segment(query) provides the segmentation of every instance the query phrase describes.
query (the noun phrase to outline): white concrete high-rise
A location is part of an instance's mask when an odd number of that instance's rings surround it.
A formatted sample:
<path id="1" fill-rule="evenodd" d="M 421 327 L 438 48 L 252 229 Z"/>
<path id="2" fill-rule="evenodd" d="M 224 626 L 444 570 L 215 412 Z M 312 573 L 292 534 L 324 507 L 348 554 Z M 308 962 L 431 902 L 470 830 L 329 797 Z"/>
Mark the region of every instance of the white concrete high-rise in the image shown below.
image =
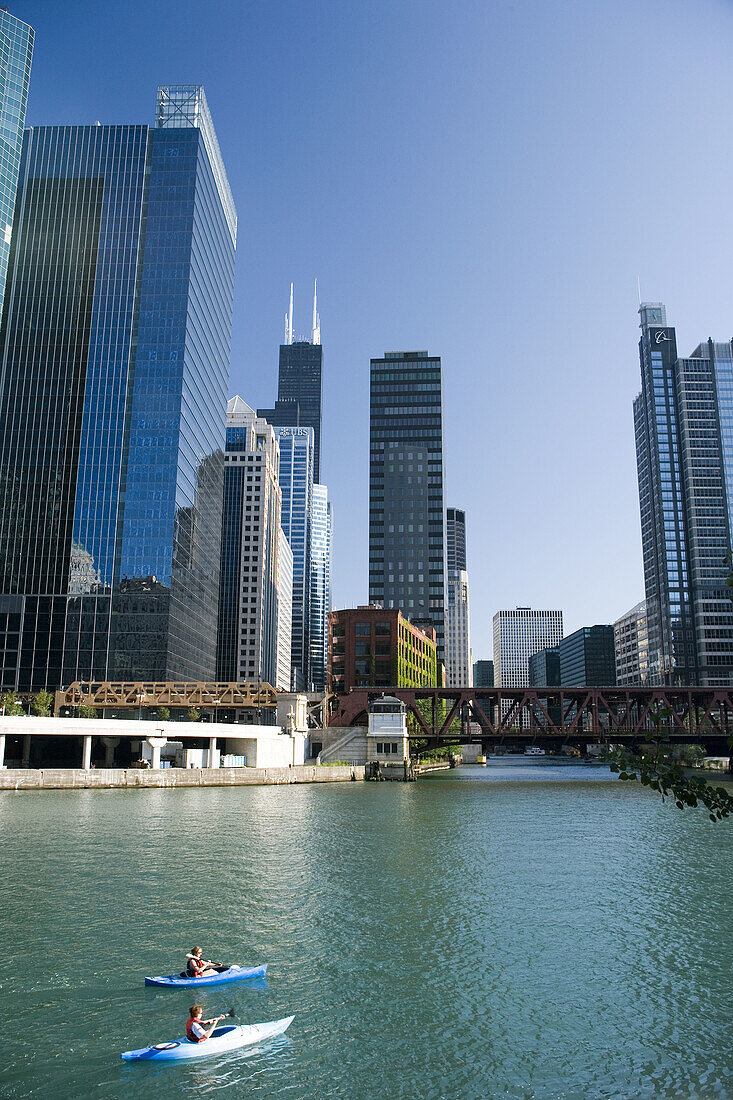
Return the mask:
<path id="1" fill-rule="evenodd" d="M 326 685 L 327 650 L 327 617 L 331 607 L 331 511 L 327 486 L 315 483 L 313 487 L 311 517 L 310 562 L 310 600 L 309 613 L 310 677 L 312 689 L 316 691 L 325 691 Z"/>
<path id="2" fill-rule="evenodd" d="M 495 685 L 502 687 L 518 687 L 529 686 L 529 658 L 543 649 L 556 647 L 563 637 L 563 613 L 559 610 L 534 610 L 528 607 L 518 607 L 513 610 L 501 610 L 496 612 L 493 619 Z"/>
<path id="3" fill-rule="evenodd" d="M 466 534 L 465 511 L 448 507 L 446 525 L 446 563 L 447 567 L 445 629 L 445 658 L 447 686 L 452 687 L 473 686 L 473 668 L 470 638 L 469 588 L 466 555 Z"/>
<path id="4" fill-rule="evenodd" d="M 291 614 L 292 590 L 292 554 L 289 581 L 287 565 L 289 550 L 280 545 L 286 541 L 281 526 L 282 497 L 279 482 L 279 448 L 275 430 L 238 396 L 228 402 L 219 612 L 218 678 L 225 681 L 255 681 L 290 688 L 290 673 L 280 668 L 279 653 L 280 622 Z"/>
<path id="5" fill-rule="evenodd" d="M 614 625 L 614 635 L 617 685 L 645 685 L 649 679 L 649 644 L 646 600 L 639 603 L 618 619 Z"/>
<path id="6" fill-rule="evenodd" d="M 278 546 L 278 607 L 277 630 L 277 661 L 275 686 L 278 690 L 291 691 L 293 684 L 291 661 L 293 570 L 293 554 L 284 531 L 280 527 Z"/>

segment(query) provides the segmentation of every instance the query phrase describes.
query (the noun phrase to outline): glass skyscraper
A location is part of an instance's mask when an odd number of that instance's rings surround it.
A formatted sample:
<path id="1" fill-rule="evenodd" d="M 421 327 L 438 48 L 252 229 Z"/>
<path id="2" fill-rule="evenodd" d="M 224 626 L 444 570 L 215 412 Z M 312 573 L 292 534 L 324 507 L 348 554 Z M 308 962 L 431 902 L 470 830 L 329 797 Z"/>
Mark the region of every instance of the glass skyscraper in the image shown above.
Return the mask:
<path id="1" fill-rule="evenodd" d="M 10 250 L 27 102 L 34 38 L 33 28 L 0 8 L 0 305 L 4 295 Z"/>
<path id="2" fill-rule="evenodd" d="M 28 691 L 81 679 L 209 679 L 215 675 L 224 442 L 237 218 L 202 87 L 159 88 L 156 126 L 48 126 L 25 132 L 2 330 L 3 377 L 0 398 L 0 638 L 5 627 L 2 686 Z"/>
<path id="3" fill-rule="evenodd" d="M 708 341 L 699 345 L 689 358 L 678 358 L 675 330 L 667 325 L 665 306 L 660 303 L 643 303 L 640 307 L 641 326 L 640 353 L 642 391 L 634 403 L 634 411 L 646 596 L 650 683 L 730 686 L 733 682 L 733 609 L 728 594 L 723 558 L 731 545 L 731 507 L 733 503 L 733 343 Z"/>
<path id="4" fill-rule="evenodd" d="M 445 569 L 446 540 L 445 535 L 442 385 L 441 360 L 425 351 L 386 353 L 382 359 L 371 359 L 370 440 L 369 586 L 369 602 L 400 609 L 416 625 L 430 625 L 436 630 L 439 662 L 444 660 Z"/>
<path id="5" fill-rule="evenodd" d="M 325 690 L 327 665 L 327 635 L 328 613 L 331 609 L 331 549 L 332 535 L 331 510 L 327 495 L 327 486 L 314 483 L 311 516 L 310 573 L 311 577 L 309 642 L 310 646 L 310 679 L 315 691 Z"/>
<path id="6" fill-rule="evenodd" d="M 258 415 L 267 418 L 275 427 L 311 427 L 314 434 L 313 470 L 314 482 L 320 483 L 321 468 L 322 387 L 323 353 L 316 296 L 314 291 L 313 316 L 311 339 L 293 338 L 293 299 L 291 286 L 290 307 L 285 326 L 285 343 L 279 348 L 279 367 L 277 400 L 273 409 L 258 409 Z"/>
<path id="7" fill-rule="evenodd" d="M 293 554 L 291 665 L 294 691 L 307 688 L 310 682 L 310 598 L 311 576 L 310 563 L 313 496 L 313 459 L 314 437 L 312 428 L 277 427 L 275 431 L 280 450 L 280 470 L 279 479 L 282 496 L 281 524 Z"/>

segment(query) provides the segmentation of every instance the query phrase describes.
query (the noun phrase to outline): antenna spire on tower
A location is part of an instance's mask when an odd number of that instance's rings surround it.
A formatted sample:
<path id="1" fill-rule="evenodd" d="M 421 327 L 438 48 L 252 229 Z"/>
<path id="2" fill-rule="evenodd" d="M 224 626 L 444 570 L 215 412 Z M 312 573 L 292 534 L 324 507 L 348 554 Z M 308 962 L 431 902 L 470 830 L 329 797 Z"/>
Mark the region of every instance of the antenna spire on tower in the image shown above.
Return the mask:
<path id="1" fill-rule="evenodd" d="M 293 284 L 291 281 L 290 288 L 289 311 L 285 316 L 285 344 L 288 345 L 292 344 L 293 340 Z"/>
<path id="2" fill-rule="evenodd" d="M 320 318 L 317 309 L 317 277 L 314 281 L 314 294 L 313 309 L 312 332 L 312 343 L 315 345 L 320 345 L 321 341 L 320 326 Z"/>

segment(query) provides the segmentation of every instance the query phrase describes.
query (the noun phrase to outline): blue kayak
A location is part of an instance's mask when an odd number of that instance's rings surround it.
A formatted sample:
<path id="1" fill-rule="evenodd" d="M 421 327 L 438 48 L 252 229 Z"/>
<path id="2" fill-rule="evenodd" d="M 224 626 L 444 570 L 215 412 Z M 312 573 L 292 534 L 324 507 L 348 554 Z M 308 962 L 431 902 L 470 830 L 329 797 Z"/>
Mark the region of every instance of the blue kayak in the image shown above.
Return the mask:
<path id="1" fill-rule="evenodd" d="M 262 1042 L 285 1032 L 295 1017 L 291 1016 L 280 1020 L 250 1025 L 232 1025 L 217 1027 L 209 1039 L 199 1043 L 193 1042 L 184 1037 L 176 1040 L 122 1053 L 121 1059 L 129 1062 L 137 1060 L 163 1062 L 188 1061 L 223 1053 L 246 1046 Z"/>
<path id="2" fill-rule="evenodd" d="M 175 974 L 164 976 L 145 977 L 145 985 L 179 988 L 199 987 L 226 983 L 262 977 L 266 974 L 267 964 L 247 968 L 234 965 L 223 971 L 206 977 L 192 978 L 185 974 Z"/>

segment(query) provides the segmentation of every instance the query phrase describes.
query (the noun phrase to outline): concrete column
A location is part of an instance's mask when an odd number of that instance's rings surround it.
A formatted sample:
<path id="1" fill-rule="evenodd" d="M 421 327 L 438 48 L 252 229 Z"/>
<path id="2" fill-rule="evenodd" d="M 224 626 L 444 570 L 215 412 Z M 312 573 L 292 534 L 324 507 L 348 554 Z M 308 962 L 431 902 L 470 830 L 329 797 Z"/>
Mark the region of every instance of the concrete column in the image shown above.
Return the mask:
<path id="1" fill-rule="evenodd" d="M 208 762 L 208 767 L 213 769 L 214 765 L 214 756 L 217 745 L 217 738 L 214 736 L 209 739 Z"/>
<path id="2" fill-rule="evenodd" d="M 29 765 L 30 759 L 31 739 L 31 735 L 24 735 L 23 739 L 22 756 L 22 762 L 23 766 Z"/>
<path id="3" fill-rule="evenodd" d="M 114 765 L 114 750 L 119 744 L 121 738 L 111 737 L 101 737 L 105 748 L 105 768 L 112 768 Z"/>
<path id="4" fill-rule="evenodd" d="M 0 769 L 5 767 L 4 763 L 5 745 L 5 733 L 0 736 Z"/>
<path id="5" fill-rule="evenodd" d="M 89 770 L 91 765 L 92 735 L 85 735 L 83 739 L 83 755 L 82 768 L 85 770 Z"/>
<path id="6" fill-rule="evenodd" d="M 152 754 L 151 769 L 160 769 L 161 763 L 161 749 L 167 742 L 167 738 L 163 736 L 152 736 L 147 739 L 148 743 L 152 749 Z"/>

